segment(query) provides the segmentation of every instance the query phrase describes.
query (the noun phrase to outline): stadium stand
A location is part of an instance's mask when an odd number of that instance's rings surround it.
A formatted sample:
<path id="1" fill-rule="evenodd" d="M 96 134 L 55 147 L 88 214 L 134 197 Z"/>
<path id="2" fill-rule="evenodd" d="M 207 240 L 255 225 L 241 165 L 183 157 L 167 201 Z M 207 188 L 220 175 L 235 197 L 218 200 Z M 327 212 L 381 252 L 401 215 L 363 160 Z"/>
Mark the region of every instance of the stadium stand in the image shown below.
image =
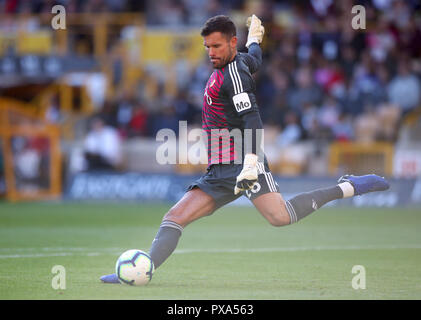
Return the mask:
<path id="1" fill-rule="evenodd" d="M 156 133 L 163 128 L 178 130 L 179 121 L 187 121 L 191 129 L 200 125 L 203 89 L 211 69 L 204 52 L 199 30 L 208 17 L 221 13 L 230 15 L 238 25 L 240 50 L 244 50 L 246 28 L 242 25 L 251 11 L 261 17 L 266 30 L 263 46 L 264 64 L 256 75 L 258 100 L 266 130 L 266 149 L 274 172 L 283 175 L 335 175 L 352 170 L 355 174 L 364 173 L 374 163 L 380 174 L 418 177 L 421 173 L 420 148 L 421 98 L 421 42 L 420 3 L 411 0 L 309 1 L 181 0 L 177 1 L 47 0 L 28 1 L 0 0 L 0 97 L 20 100 L 32 113 L 59 128 L 62 141 L 64 172 L 82 170 L 80 157 L 82 141 L 87 133 L 90 116 L 100 115 L 121 134 L 124 161 L 119 170 L 134 171 L 194 173 L 203 171 L 205 166 L 188 164 L 169 167 L 157 166 L 152 159 L 156 149 Z M 367 10 L 367 30 L 354 30 L 351 26 L 351 9 L 354 4 L 362 4 Z M 57 4 L 66 7 L 66 30 L 54 30 L 51 26 L 51 7 Z M 6 134 L 2 130 L 3 161 L 7 152 Z"/>

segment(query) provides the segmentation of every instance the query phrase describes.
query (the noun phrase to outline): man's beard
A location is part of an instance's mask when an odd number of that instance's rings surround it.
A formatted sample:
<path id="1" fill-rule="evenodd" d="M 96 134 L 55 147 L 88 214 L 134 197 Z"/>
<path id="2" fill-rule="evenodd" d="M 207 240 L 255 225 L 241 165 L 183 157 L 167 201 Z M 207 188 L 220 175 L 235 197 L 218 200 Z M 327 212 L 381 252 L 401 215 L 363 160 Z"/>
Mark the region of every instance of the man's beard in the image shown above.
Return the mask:
<path id="1" fill-rule="evenodd" d="M 227 65 L 233 57 L 233 52 L 230 47 L 229 52 L 229 53 L 225 59 L 221 59 L 218 64 L 213 67 L 215 68 L 220 69 Z"/>

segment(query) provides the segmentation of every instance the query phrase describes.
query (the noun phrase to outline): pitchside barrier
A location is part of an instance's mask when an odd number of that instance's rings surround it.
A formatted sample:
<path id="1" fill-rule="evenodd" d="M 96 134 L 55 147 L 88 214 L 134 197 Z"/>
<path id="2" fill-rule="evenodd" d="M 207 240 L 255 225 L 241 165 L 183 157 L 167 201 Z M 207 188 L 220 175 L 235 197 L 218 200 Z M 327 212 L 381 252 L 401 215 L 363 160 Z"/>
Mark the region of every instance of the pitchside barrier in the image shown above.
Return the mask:
<path id="1" fill-rule="evenodd" d="M 383 176 L 391 176 L 393 172 L 394 146 L 392 143 L 384 142 L 369 143 L 355 142 L 351 143 L 335 142 L 330 145 L 329 168 L 329 173 L 332 175 L 336 175 L 341 172 L 352 172 L 356 173 L 361 172 L 368 172 L 377 174 Z"/>
<path id="2" fill-rule="evenodd" d="M 90 172 L 76 174 L 69 179 L 63 196 L 63 200 L 72 200 L 125 202 L 129 201 L 147 203 L 174 203 L 182 197 L 188 185 L 199 177 L 198 175 L 157 174 L 128 172 L 123 173 Z M 389 179 L 392 187 L 387 191 L 368 194 L 361 196 L 330 202 L 329 206 L 383 207 L 421 207 L 421 178 L 413 179 Z M 336 179 L 329 177 L 311 177 L 301 176 L 288 178 L 274 175 L 275 180 L 279 183 L 280 191 L 286 200 L 299 193 L 319 188 L 330 186 L 336 183 Z M 233 205 L 251 205 L 250 201 L 244 196 L 234 202 Z"/>

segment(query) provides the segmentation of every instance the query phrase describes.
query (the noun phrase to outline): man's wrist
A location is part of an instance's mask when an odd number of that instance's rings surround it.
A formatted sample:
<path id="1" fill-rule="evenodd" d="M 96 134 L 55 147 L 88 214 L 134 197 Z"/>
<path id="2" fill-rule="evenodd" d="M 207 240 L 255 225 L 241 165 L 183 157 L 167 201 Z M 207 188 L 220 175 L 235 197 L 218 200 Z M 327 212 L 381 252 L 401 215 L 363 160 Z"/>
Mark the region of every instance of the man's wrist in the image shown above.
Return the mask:
<path id="1" fill-rule="evenodd" d="M 257 165 L 258 157 L 256 154 L 250 153 L 248 154 L 246 154 L 244 160 L 244 165 L 251 166 L 255 166 Z"/>
<path id="2" fill-rule="evenodd" d="M 257 38 L 249 38 L 247 41 L 246 45 L 245 45 L 248 49 L 250 45 L 254 43 L 258 44 L 259 46 L 259 42 Z"/>

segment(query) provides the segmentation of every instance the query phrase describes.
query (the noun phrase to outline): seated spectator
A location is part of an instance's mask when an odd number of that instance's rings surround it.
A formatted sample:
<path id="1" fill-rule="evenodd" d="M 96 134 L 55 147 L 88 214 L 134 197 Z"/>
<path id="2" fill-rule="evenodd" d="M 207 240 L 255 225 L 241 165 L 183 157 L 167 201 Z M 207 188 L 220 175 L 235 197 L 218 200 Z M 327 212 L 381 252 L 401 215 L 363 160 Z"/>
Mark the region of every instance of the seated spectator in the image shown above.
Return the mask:
<path id="1" fill-rule="evenodd" d="M 349 114 L 343 113 L 342 112 L 339 116 L 337 123 L 332 127 L 332 132 L 335 140 L 340 141 L 351 141 L 354 137 L 354 130 L 353 125 L 352 118 Z"/>
<path id="2" fill-rule="evenodd" d="M 306 103 L 303 107 L 303 111 L 301 117 L 301 126 L 302 126 L 304 130 L 305 138 L 309 138 L 314 137 L 314 135 L 318 128 L 316 124 L 317 124 L 318 109 L 316 105 L 311 105 L 313 104 Z"/>
<path id="3" fill-rule="evenodd" d="M 277 142 L 278 146 L 283 147 L 285 147 L 296 142 L 301 138 L 301 134 L 302 134 L 297 115 L 293 112 L 288 112 L 285 117 L 285 124 L 284 128 L 277 138 Z"/>
<path id="4" fill-rule="evenodd" d="M 332 130 L 334 126 L 338 124 L 340 113 L 340 107 L 335 99 L 331 96 L 327 96 L 323 104 L 318 111 L 318 120 L 320 124 L 324 127 L 330 129 L 328 130 Z"/>
<path id="5" fill-rule="evenodd" d="M 381 16 L 376 26 L 373 31 L 368 33 L 367 39 L 368 45 L 370 52 L 371 57 L 377 62 L 384 62 L 386 59 L 390 51 L 394 49 L 396 40 L 393 34 L 388 26 L 389 22 L 387 21 L 386 16 Z"/>
<path id="6" fill-rule="evenodd" d="M 145 107 L 141 104 L 138 104 L 138 105 L 134 107 L 133 114 L 133 115 L 129 123 L 129 136 L 131 137 L 138 136 L 142 136 L 146 135 L 147 132 L 148 114 Z"/>
<path id="7" fill-rule="evenodd" d="M 378 106 L 377 111 L 378 118 L 380 123 L 382 124 L 379 129 L 378 135 L 378 139 L 388 141 L 396 141 L 399 127 L 399 121 L 401 114 L 401 109 L 397 105 L 384 103 Z"/>
<path id="8" fill-rule="evenodd" d="M 370 143 L 376 141 L 377 136 L 379 131 L 379 127 L 382 125 L 379 121 L 378 117 L 375 111 L 371 107 L 366 107 L 366 112 L 356 117 L 354 124 L 355 135 L 355 139 L 357 142 Z"/>
<path id="9" fill-rule="evenodd" d="M 297 87 L 292 90 L 289 101 L 289 105 L 294 111 L 301 112 L 302 107 L 307 103 L 314 104 L 319 104 L 322 98 L 323 94 L 319 86 L 313 81 L 313 77 L 312 70 L 307 67 L 303 67 L 297 71 L 295 79 Z"/>
<path id="10" fill-rule="evenodd" d="M 420 82 L 416 76 L 412 74 L 406 61 L 401 60 L 398 65 L 398 74 L 393 78 L 388 87 L 388 93 L 389 99 L 391 103 L 396 104 L 401 108 L 403 115 L 408 113 L 418 106 L 419 106 L 421 99 L 421 87 Z"/>
<path id="11" fill-rule="evenodd" d="M 117 170 L 121 164 L 122 157 L 120 145 L 120 138 L 116 129 L 107 125 L 102 117 L 96 116 L 91 123 L 91 128 L 84 141 L 84 154 L 87 166 L 87 170 Z"/>

